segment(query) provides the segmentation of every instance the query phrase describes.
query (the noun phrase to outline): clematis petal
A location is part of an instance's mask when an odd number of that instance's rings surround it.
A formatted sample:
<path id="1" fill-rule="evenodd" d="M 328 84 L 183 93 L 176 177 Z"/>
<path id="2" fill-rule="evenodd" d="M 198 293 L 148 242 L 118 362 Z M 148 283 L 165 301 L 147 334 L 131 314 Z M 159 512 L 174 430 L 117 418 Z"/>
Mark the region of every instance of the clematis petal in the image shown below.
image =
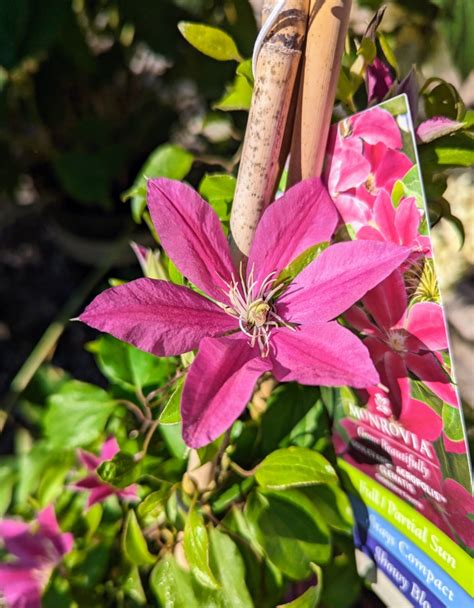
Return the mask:
<path id="1" fill-rule="evenodd" d="M 422 143 L 428 143 L 438 138 L 452 133 L 464 127 L 462 122 L 457 121 L 441 116 L 436 116 L 423 122 L 417 127 L 416 132 L 417 139 Z"/>
<path id="2" fill-rule="evenodd" d="M 148 180 L 147 189 L 148 204 L 152 219 L 163 247 L 180 271 L 197 287 L 215 299 L 223 301 L 223 290 L 235 272 L 228 244 L 219 219 L 212 207 L 197 194 L 194 189 L 181 182 L 162 178 Z"/>
<path id="3" fill-rule="evenodd" d="M 350 325 L 363 334 L 367 335 L 371 335 L 384 338 L 377 326 L 373 324 L 363 309 L 359 306 L 353 306 L 344 313 L 344 318 Z"/>
<path id="4" fill-rule="evenodd" d="M 41 584 L 38 578 L 38 573 L 33 569 L 13 564 L 0 565 L 0 599 L 5 600 L 7 608 L 41 608 Z"/>
<path id="5" fill-rule="evenodd" d="M 450 379 L 439 363 L 436 359 L 433 353 L 429 352 L 423 355 L 410 353 L 406 355 L 406 359 L 407 367 L 431 390 L 442 400 L 454 406 L 458 406 L 458 401 L 456 392 L 450 381 Z"/>
<path id="6" fill-rule="evenodd" d="M 391 273 L 408 257 L 410 250 L 393 244 L 373 241 L 352 241 L 335 244 L 328 248 L 311 264 L 302 271 L 291 284 L 288 289 L 278 301 L 278 307 L 286 321 L 298 323 L 312 322 L 316 317 L 320 322 L 333 319 L 345 311 Z"/>
<path id="7" fill-rule="evenodd" d="M 53 544 L 57 552 L 57 556 L 49 555 L 50 562 L 54 564 L 58 563 L 61 557 L 72 549 L 73 543 L 73 535 L 70 533 L 62 533 L 57 521 L 53 505 L 49 505 L 38 513 L 37 519 L 40 525 L 40 532 L 41 536 Z"/>
<path id="8" fill-rule="evenodd" d="M 306 324 L 295 331 L 285 328 L 276 329 L 272 335 L 272 347 L 271 356 L 274 363 L 273 372 L 278 381 L 296 381 L 302 384 L 313 385 L 336 386 L 348 385 L 357 388 L 366 388 L 379 382 L 379 376 L 373 364 L 368 351 L 363 342 L 348 330 L 335 322 Z"/>
<path id="9" fill-rule="evenodd" d="M 351 119 L 353 136 L 362 138 L 366 142 L 371 145 L 382 143 L 388 148 L 402 148 L 402 139 L 400 131 L 395 119 L 391 113 L 381 108 L 373 108 L 357 115 Z"/>
<path id="10" fill-rule="evenodd" d="M 364 226 L 358 231 L 356 236 L 358 240 L 374 240 L 383 242 L 386 240 L 379 230 L 372 226 Z"/>
<path id="11" fill-rule="evenodd" d="M 382 282 L 373 289 L 368 292 L 363 299 L 364 306 L 373 317 L 381 329 L 389 330 L 402 324 L 406 317 L 407 307 L 408 304 L 405 286 L 402 273 L 397 270 L 390 275 Z"/>
<path id="12" fill-rule="evenodd" d="M 334 153 L 328 160 L 328 164 L 326 172 L 328 186 L 331 194 L 336 194 L 362 185 L 367 179 L 369 175 L 371 167 L 369 162 L 363 154 L 363 149 L 362 142 L 353 137 L 346 139 L 342 139 L 342 142 L 335 148 Z"/>
<path id="13" fill-rule="evenodd" d="M 187 288 L 164 281 L 142 278 L 120 286 L 108 289 L 95 298 L 78 319 L 90 326 L 113 335 L 117 338 L 130 343 L 143 350 L 159 356 L 172 356 L 195 349 L 203 337 L 223 334 L 237 328 L 237 321 L 222 311 L 213 303 Z"/>
<path id="14" fill-rule="evenodd" d="M 441 417 L 431 408 L 425 403 L 411 397 L 410 390 L 409 374 L 406 366 L 402 358 L 398 355 L 391 352 L 385 354 L 384 360 L 385 374 L 384 379 L 388 384 L 391 396 L 399 406 L 399 410 L 398 421 L 407 429 L 418 435 L 419 437 L 428 441 L 434 441 L 438 439 L 442 432 L 443 425 Z"/>
<path id="15" fill-rule="evenodd" d="M 111 460 L 120 450 L 119 446 L 115 438 L 116 437 L 109 437 L 103 444 L 100 453 L 101 462 Z"/>
<path id="16" fill-rule="evenodd" d="M 403 178 L 413 165 L 412 161 L 403 153 L 391 149 L 387 149 L 384 154 L 379 164 L 374 168 L 375 182 L 377 188 L 382 188 L 391 194 L 394 185 L 396 181 Z"/>
<path id="17" fill-rule="evenodd" d="M 271 369 L 271 360 L 261 358 L 258 348 L 251 348 L 246 338 L 242 335 L 237 337 L 228 337 L 213 339 L 206 338 L 202 341 L 197 355 L 188 374 L 183 390 L 181 410 L 183 423 L 183 438 L 188 446 L 198 448 L 208 444 L 229 428 L 245 408 L 251 396 L 257 379 L 265 372 Z"/>
<path id="18" fill-rule="evenodd" d="M 375 57 L 374 61 L 369 65 L 367 67 L 365 79 L 368 99 L 369 104 L 382 101 L 395 81 L 389 66 L 379 58 Z"/>
<path id="19" fill-rule="evenodd" d="M 98 487 L 93 488 L 88 497 L 87 504 L 88 509 L 94 505 L 94 504 L 102 502 L 107 498 L 112 495 L 117 494 L 113 487 L 103 484 Z"/>
<path id="20" fill-rule="evenodd" d="M 72 488 L 80 490 L 90 490 L 94 488 L 98 487 L 102 485 L 100 480 L 97 475 L 89 475 L 71 484 Z"/>
<path id="21" fill-rule="evenodd" d="M 399 243 L 412 247 L 418 236 L 418 231 L 421 220 L 420 210 L 416 207 L 416 201 L 414 197 L 409 197 L 402 200 L 399 205 L 396 212 L 395 221 L 396 230 L 399 236 Z"/>
<path id="22" fill-rule="evenodd" d="M 94 454 L 90 452 L 86 451 L 82 449 L 77 449 L 77 455 L 79 460 L 83 466 L 90 470 L 94 470 L 98 467 L 100 463 L 100 459 Z"/>
<path id="23" fill-rule="evenodd" d="M 411 307 L 408 314 L 407 325 L 407 331 L 421 341 L 422 347 L 426 350 L 442 350 L 448 348 L 448 341 L 442 307 L 438 304 L 430 302 L 420 302 Z"/>
<path id="24" fill-rule="evenodd" d="M 247 267 L 247 275 L 253 268 L 253 279 L 257 282 L 256 291 L 268 274 L 276 271 L 277 274 L 298 256 L 310 247 L 318 243 L 330 240 L 336 226 L 338 218 L 336 209 L 325 187 L 319 179 L 308 179 L 289 189 L 286 193 L 267 208 L 258 225 L 250 252 Z"/>
<path id="25" fill-rule="evenodd" d="M 352 224 L 356 230 L 367 225 L 372 220 L 373 212 L 372 208 L 373 204 L 373 200 L 366 200 L 359 195 L 366 189 L 362 187 L 363 188 L 352 189 L 346 192 L 335 195 L 333 195 L 333 201 L 344 222 L 348 224 Z"/>
<path id="26" fill-rule="evenodd" d="M 400 239 L 396 227 L 395 222 L 396 212 L 389 195 L 385 190 L 381 190 L 377 196 L 374 206 L 374 218 L 376 223 L 386 240 L 396 243 L 400 243 Z"/>

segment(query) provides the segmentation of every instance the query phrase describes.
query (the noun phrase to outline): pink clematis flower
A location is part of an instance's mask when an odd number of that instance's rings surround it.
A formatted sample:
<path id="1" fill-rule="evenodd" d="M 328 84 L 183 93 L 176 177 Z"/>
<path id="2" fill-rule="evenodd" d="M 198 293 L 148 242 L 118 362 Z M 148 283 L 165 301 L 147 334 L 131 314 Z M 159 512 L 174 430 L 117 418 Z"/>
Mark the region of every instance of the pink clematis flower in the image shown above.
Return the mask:
<path id="1" fill-rule="evenodd" d="M 103 443 L 99 456 L 83 450 L 78 450 L 78 456 L 80 461 L 91 473 L 84 478 L 74 483 L 71 488 L 90 492 L 87 502 L 87 506 L 90 507 L 96 503 L 102 502 L 111 495 L 115 495 L 126 500 L 137 500 L 136 487 L 135 483 L 125 488 L 118 488 L 106 483 L 100 478 L 96 472 L 97 467 L 104 462 L 112 459 L 119 451 L 119 447 L 115 438 L 111 437 Z"/>
<path id="2" fill-rule="evenodd" d="M 245 272 L 235 270 L 228 244 L 218 218 L 210 206 L 190 187 L 172 180 L 158 179 L 148 181 L 148 204 L 161 244 L 178 268 L 207 298 L 188 288 L 161 281 L 142 279 L 105 291 L 88 306 L 79 319 L 157 356 L 171 356 L 200 348 L 184 384 L 182 399 L 183 438 L 190 447 L 199 447 L 208 443 L 228 429 L 246 407 L 258 378 L 266 372 L 272 372 L 278 381 L 296 381 L 305 384 L 368 386 L 379 380 L 367 350 L 354 335 L 334 320 L 402 263 L 410 250 L 392 244 L 369 241 L 340 242 L 327 248 L 289 284 L 276 284 L 277 276 L 296 258 L 314 244 L 329 241 L 337 223 L 337 212 L 320 180 L 307 180 L 289 190 L 266 210 L 258 225 Z"/>
<path id="3" fill-rule="evenodd" d="M 456 541 L 460 539 L 467 547 L 474 548 L 474 497 L 466 488 L 453 479 L 447 478 L 441 482 L 441 492 L 446 500 L 445 505 L 440 505 L 429 499 L 425 499 L 423 514 L 426 517 Z"/>
<path id="4" fill-rule="evenodd" d="M 448 348 L 448 344 L 442 307 L 436 303 L 426 302 L 417 303 L 409 308 L 402 274 L 398 270 L 362 298 L 364 307 L 371 315 L 374 321 L 359 307 L 353 307 L 344 317 L 354 327 L 366 335 L 364 342 L 371 354 L 383 382 L 390 390 L 389 397 L 374 389 L 372 406 L 383 414 L 383 405 L 408 429 L 418 434 L 425 439 L 433 441 L 441 435 L 443 423 L 440 416 L 425 403 L 411 397 L 409 371 L 426 384 L 439 398 L 448 403 L 457 406 L 457 396 L 449 378 L 441 365 L 442 358 L 437 352 Z"/>
<path id="5" fill-rule="evenodd" d="M 417 208 L 415 197 L 403 198 L 396 209 L 393 205 L 390 197 L 386 190 L 381 190 L 376 198 L 373 209 L 373 218 L 369 225 L 362 227 L 357 233 L 357 239 L 388 241 L 410 247 L 412 254 L 406 263 L 410 264 L 421 255 L 431 256 L 430 240 L 428 236 L 424 236 L 419 233 L 419 229 L 422 218 L 422 212 Z"/>
<path id="6" fill-rule="evenodd" d="M 38 513 L 37 520 L 31 524 L 11 519 L 0 520 L 0 537 L 3 541 L 6 549 L 16 560 L 0 565 L 0 602 L 4 598 L 7 608 L 41 608 L 41 595 L 48 582 L 53 570 L 61 561 L 64 555 L 71 551 L 73 543 L 73 536 L 69 533 L 62 533 L 57 522 L 53 507 L 49 506 Z"/>

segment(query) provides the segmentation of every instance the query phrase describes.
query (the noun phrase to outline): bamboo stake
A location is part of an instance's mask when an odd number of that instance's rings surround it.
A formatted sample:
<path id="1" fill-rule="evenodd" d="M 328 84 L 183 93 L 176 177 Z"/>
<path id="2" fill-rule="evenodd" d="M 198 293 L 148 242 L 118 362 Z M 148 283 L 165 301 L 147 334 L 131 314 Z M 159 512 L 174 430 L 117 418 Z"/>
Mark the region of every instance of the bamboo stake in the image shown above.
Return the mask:
<path id="1" fill-rule="evenodd" d="M 311 0 L 309 21 L 300 94 L 291 150 L 288 185 L 292 185 L 306 178 L 319 176 L 322 171 L 326 146 L 345 39 L 347 33 L 352 0 Z"/>
<path id="2" fill-rule="evenodd" d="M 235 259 L 239 261 L 244 255 L 248 255 L 255 230 L 262 212 L 272 199 L 279 172 L 279 156 L 300 59 L 307 18 L 307 0 L 288 0 L 261 48 L 257 63 L 254 92 L 243 147 L 242 156 L 232 210 L 231 219 L 232 246 Z"/>

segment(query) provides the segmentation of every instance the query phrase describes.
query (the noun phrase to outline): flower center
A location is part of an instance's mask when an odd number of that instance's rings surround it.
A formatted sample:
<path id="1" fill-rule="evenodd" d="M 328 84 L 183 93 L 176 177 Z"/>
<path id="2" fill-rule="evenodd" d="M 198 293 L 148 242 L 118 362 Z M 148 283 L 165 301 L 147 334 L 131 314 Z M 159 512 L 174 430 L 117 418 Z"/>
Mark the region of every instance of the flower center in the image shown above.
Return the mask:
<path id="1" fill-rule="evenodd" d="M 352 135 L 353 129 L 353 127 L 351 123 L 347 118 L 340 123 L 339 128 L 340 134 L 342 138 L 346 138 Z"/>
<path id="2" fill-rule="evenodd" d="M 365 185 L 369 193 L 374 194 L 376 193 L 377 189 L 376 187 L 375 176 L 373 173 L 370 173 L 367 178 Z"/>
<path id="3" fill-rule="evenodd" d="M 392 350 L 399 353 L 403 353 L 406 352 L 406 336 L 402 332 L 398 331 L 390 331 L 388 337 L 388 343 Z"/>
<path id="4" fill-rule="evenodd" d="M 227 294 L 232 306 L 222 305 L 225 311 L 238 320 L 240 329 L 249 339 L 249 343 L 253 348 L 257 343 L 262 357 L 267 357 L 269 353 L 270 336 L 274 328 L 283 326 L 292 329 L 275 311 L 274 300 L 284 286 L 283 282 L 275 286 L 276 272 L 270 273 L 261 283 L 257 290 L 257 283 L 254 279 L 254 269 L 249 273 L 247 281 L 243 278 L 242 265 L 240 271 L 240 282 L 233 277 L 231 283 L 227 284 L 228 289 Z"/>
<path id="5" fill-rule="evenodd" d="M 257 327 L 263 327 L 267 321 L 267 317 L 269 312 L 271 308 L 268 303 L 260 299 L 255 301 L 251 303 L 249 307 L 247 316 L 247 320 L 249 324 Z"/>

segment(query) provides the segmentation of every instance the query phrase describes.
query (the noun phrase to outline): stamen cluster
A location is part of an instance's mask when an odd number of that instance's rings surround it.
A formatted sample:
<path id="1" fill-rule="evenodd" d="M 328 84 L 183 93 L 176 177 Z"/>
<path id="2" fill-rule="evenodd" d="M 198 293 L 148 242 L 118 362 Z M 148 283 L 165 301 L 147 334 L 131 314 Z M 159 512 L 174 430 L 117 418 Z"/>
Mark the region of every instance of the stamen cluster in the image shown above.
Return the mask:
<path id="1" fill-rule="evenodd" d="M 249 338 L 249 342 L 252 347 L 258 344 L 262 358 L 268 357 L 271 332 L 276 327 L 283 326 L 294 329 L 283 320 L 275 311 L 274 300 L 278 293 L 286 286 L 283 282 L 274 286 L 276 279 L 276 272 L 270 273 L 262 282 L 257 290 L 258 281 L 254 279 L 254 266 L 250 272 L 246 281 L 243 275 L 242 265 L 240 265 L 239 280 L 232 276 L 232 281 L 226 284 L 228 289 L 227 294 L 232 306 L 225 306 L 224 310 L 232 316 L 238 319 L 240 329 Z"/>

